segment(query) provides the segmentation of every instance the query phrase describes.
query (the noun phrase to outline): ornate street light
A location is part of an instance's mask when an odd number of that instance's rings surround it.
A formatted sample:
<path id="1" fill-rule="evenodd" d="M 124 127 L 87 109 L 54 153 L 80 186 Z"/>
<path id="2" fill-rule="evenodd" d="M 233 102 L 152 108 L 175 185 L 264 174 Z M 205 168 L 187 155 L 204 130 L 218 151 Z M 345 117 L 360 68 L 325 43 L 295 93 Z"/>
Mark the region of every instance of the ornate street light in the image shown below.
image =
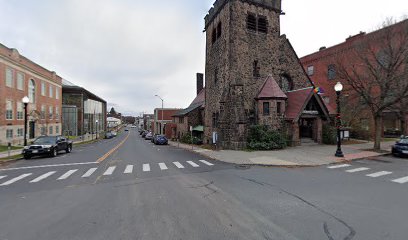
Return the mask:
<path id="1" fill-rule="evenodd" d="M 157 97 L 161 99 L 162 103 L 162 109 L 161 107 L 162 111 L 161 113 L 162 117 L 161 115 L 160 129 L 160 133 L 158 134 L 162 134 L 162 127 L 164 119 L 163 118 L 163 110 L 164 112 L 163 104 L 164 100 L 158 95 L 154 95 Z"/>
<path id="2" fill-rule="evenodd" d="M 24 97 L 23 97 L 22 101 L 24 105 L 24 146 L 27 146 L 27 117 L 28 119 L 27 114 L 27 108 L 28 104 L 30 101 L 30 99 L 26 96 Z"/>
<path id="3" fill-rule="evenodd" d="M 98 139 L 98 121 L 99 123 L 98 119 L 95 120 L 96 124 L 96 139 Z"/>
<path id="4" fill-rule="evenodd" d="M 343 84 L 342 86 L 341 82 L 337 82 L 337 83 L 334 88 L 336 92 L 337 98 L 336 97 L 337 111 L 336 121 L 337 133 L 337 149 L 335 155 L 337 157 L 344 157 L 344 155 L 341 149 L 341 138 L 340 134 L 341 122 L 341 117 L 340 100 L 340 96 L 342 89 L 343 91 Z"/>

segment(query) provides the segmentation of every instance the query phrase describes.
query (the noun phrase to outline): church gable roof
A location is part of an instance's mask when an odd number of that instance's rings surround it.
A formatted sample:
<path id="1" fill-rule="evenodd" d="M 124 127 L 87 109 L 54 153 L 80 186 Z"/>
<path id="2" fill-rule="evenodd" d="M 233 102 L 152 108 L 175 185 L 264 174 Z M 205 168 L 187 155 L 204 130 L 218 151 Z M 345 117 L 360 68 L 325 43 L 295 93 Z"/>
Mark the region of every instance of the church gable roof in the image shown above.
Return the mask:
<path id="1" fill-rule="evenodd" d="M 287 96 L 281 89 L 275 80 L 272 76 L 268 76 L 257 97 L 255 98 L 258 99 L 278 98 L 287 98 Z"/>
<path id="2" fill-rule="evenodd" d="M 312 87 L 308 87 L 310 88 L 301 89 L 288 92 L 287 95 L 288 95 L 286 111 L 285 115 L 286 119 L 291 120 L 297 121 L 301 115 L 306 106 L 309 102 L 314 97 L 319 105 L 322 112 L 326 117 L 329 117 L 329 113 L 327 108 L 326 106 L 319 96 L 314 92 L 314 88 Z"/>

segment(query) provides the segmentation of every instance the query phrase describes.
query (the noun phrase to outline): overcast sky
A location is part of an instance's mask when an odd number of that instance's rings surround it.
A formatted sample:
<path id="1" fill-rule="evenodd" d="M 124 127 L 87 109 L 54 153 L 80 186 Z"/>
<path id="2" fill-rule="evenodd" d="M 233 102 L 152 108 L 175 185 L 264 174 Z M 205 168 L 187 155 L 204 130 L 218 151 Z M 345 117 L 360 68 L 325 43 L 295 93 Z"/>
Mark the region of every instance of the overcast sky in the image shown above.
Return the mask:
<path id="1" fill-rule="evenodd" d="M 214 0 L 67 0 L 0 0 L 0 42 L 10 48 L 16 48 L 23 55 L 46 68 L 55 71 L 62 77 L 78 85 L 86 88 L 107 101 L 110 106 L 125 114 L 138 115 L 142 112 L 153 112 L 154 107 L 161 107 L 161 102 L 155 95 L 163 96 L 165 107 L 186 108 L 195 96 L 195 73 L 205 71 L 205 33 L 203 33 L 204 17 Z M 374 31 L 388 16 L 398 20 L 408 13 L 408 3 L 404 0 L 283 0 L 282 7 L 286 15 L 282 16 L 281 33 L 287 35 L 300 58 L 317 50 L 322 46 L 332 46 L 361 31 Z"/>

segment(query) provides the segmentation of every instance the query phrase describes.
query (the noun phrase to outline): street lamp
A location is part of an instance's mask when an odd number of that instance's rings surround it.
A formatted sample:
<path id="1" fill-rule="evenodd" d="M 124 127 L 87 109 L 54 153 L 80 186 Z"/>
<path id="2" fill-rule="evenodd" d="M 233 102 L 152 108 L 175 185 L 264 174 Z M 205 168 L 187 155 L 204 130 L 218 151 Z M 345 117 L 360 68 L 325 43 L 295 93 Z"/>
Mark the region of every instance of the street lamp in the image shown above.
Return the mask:
<path id="1" fill-rule="evenodd" d="M 96 139 L 98 139 L 98 121 L 99 123 L 98 119 L 95 120 L 96 124 Z"/>
<path id="2" fill-rule="evenodd" d="M 340 96 L 342 89 L 343 91 L 343 85 L 340 83 L 342 82 L 337 82 L 337 83 L 334 88 L 336 92 L 337 98 L 336 97 L 337 110 L 337 114 L 336 118 L 337 122 L 336 124 L 337 130 L 337 149 L 335 155 L 337 157 L 344 157 L 344 155 L 341 149 L 341 138 L 340 134 L 341 122 L 341 117 L 340 112 L 341 114 L 340 103 Z"/>
<path id="3" fill-rule="evenodd" d="M 162 106 L 161 110 L 162 108 L 161 116 L 162 114 L 161 118 L 160 129 L 160 134 L 162 134 L 162 125 L 164 120 L 163 117 L 163 110 L 164 112 L 163 104 L 164 100 L 158 95 L 154 95 L 157 97 L 162 101 Z"/>
<path id="4" fill-rule="evenodd" d="M 27 146 L 27 107 L 30 100 L 27 96 L 24 96 L 22 100 L 22 101 L 24 105 L 24 146 Z"/>

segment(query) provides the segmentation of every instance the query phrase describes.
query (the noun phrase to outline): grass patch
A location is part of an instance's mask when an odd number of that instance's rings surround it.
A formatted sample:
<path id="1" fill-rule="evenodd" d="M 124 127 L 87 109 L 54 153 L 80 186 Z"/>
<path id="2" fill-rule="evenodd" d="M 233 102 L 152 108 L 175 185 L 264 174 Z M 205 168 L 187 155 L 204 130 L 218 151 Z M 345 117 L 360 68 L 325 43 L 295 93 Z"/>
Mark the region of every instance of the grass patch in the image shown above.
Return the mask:
<path id="1" fill-rule="evenodd" d="M 0 145 L 0 152 L 4 152 L 8 151 L 8 146 Z M 21 149 L 24 147 L 12 146 L 11 145 L 11 150 L 16 150 Z"/>
<path id="2" fill-rule="evenodd" d="M 16 155 L 4 158 L 0 158 L 0 162 L 4 161 L 2 162 L 9 160 L 14 160 L 19 159 L 24 157 L 20 154 L 19 154 L 17 155 Z"/>

